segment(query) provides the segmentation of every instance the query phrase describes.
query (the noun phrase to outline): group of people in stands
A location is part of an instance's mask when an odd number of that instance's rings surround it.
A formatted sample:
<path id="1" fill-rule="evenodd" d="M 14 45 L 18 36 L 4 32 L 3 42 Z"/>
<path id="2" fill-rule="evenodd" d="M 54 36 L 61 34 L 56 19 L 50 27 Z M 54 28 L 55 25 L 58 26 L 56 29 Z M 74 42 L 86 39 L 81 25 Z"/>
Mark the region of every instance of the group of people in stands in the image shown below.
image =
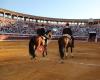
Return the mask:
<path id="1" fill-rule="evenodd" d="M 27 22 L 17 21 L 9 19 L 5 19 L 0 17 L 0 32 L 3 33 L 12 33 L 27 34 L 36 34 L 36 33 L 37 28 L 41 27 L 34 24 L 36 23 L 31 23 Z M 85 26 L 84 27 L 78 26 L 70 26 L 72 31 L 73 31 L 73 35 L 76 36 L 80 36 L 78 37 L 84 36 L 88 36 L 88 32 L 91 31 L 96 31 L 98 36 L 100 35 L 100 26 L 95 26 L 91 27 Z M 65 26 L 61 26 L 51 25 L 52 26 L 48 26 L 44 27 L 48 30 L 49 29 L 53 30 L 51 29 L 55 28 L 59 31 L 55 31 L 54 30 L 53 35 L 62 35 L 63 28 L 65 28 Z"/>

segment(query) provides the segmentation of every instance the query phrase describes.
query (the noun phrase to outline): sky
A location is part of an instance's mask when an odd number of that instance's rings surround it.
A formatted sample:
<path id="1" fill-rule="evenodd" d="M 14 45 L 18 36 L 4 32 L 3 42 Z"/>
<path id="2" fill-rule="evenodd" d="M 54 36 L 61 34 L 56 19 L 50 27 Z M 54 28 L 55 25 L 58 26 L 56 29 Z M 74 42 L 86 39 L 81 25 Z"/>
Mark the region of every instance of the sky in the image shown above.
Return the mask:
<path id="1" fill-rule="evenodd" d="M 57 18 L 72 19 L 89 19 L 91 18 L 96 19 L 100 19 L 100 0 L 0 0 L 0 8 L 6 9 L 18 12 L 32 15 L 39 16 L 48 17 Z"/>

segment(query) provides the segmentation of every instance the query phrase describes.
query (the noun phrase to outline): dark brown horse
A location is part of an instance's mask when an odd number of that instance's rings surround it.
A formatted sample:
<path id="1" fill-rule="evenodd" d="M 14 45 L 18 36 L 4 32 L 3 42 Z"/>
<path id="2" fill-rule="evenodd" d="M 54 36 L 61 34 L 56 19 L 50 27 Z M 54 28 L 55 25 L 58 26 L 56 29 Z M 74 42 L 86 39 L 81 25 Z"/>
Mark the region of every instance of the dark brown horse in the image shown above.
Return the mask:
<path id="1" fill-rule="evenodd" d="M 72 55 L 73 47 L 72 38 L 69 36 L 65 35 L 61 37 L 58 39 L 59 51 L 61 60 L 62 58 L 63 60 L 65 55 L 67 57 L 69 52 L 68 51 L 69 47 L 70 49 L 71 54 L 69 55 L 74 56 Z"/>
<path id="2" fill-rule="evenodd" d="M 48 32 L 44 32 L 46 33 L 42 35 L 38 35 L 31 38 L 29 42 L 29 53 L 31 57 L 31 59 L 34 59 L 36 56 L 36 51 L 41 45 L 43 49 L 42 54 L 43 58 L 46 54 L 47 56 L 47 43 L 48 39 L 51 39 L 52 35 L 52 34 L 51 30 L 46 31 Z M 39 33 L 41 34 L 40 31 Z M 43 30 L 42 29 L 42 31 L 43 31 Z"/>
<path id="3" fill-rule="evenodd" d="M 72 53 L 74 45 L 74 39 L 72 35 L 72 32 L 70 28 L 64 28 L 63 31 L 62 35 L 63 34 L 58 40 L 59 50 L 61 60 L 65 59 L 64 58 L 64 56 L 68 56 L 68 52 L 69 54 L 68 50 L 70 48 L 71 55 L 70 53 L 71 57 L 72 55 Z"/>

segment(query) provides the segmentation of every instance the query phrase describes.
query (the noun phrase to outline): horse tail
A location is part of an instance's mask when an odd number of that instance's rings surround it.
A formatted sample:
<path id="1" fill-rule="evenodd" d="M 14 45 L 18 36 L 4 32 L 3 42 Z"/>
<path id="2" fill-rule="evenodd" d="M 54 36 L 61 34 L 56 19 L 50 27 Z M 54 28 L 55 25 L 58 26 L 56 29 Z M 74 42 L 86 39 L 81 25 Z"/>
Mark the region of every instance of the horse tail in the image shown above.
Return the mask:
<path id="1" fill-rule="evenodd" d="M 30 39 L 29 44 L 29 53 L 31 57 L 32 55 L 32 58 L 35 58 L 35 51 L 34 47 L 35 43 L 35 36 L 34 36 Z"/>

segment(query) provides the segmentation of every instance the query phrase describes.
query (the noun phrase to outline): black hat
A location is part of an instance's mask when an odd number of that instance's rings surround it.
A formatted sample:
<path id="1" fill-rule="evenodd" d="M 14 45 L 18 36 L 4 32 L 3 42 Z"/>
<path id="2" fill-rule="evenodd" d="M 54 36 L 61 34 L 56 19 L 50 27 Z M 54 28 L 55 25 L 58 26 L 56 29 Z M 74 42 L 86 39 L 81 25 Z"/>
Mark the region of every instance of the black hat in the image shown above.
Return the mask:
<path id="1" fill-rule="evenodd" d="M 69 26 L 69 23 L 67 23 L 66 26 Z"/>

